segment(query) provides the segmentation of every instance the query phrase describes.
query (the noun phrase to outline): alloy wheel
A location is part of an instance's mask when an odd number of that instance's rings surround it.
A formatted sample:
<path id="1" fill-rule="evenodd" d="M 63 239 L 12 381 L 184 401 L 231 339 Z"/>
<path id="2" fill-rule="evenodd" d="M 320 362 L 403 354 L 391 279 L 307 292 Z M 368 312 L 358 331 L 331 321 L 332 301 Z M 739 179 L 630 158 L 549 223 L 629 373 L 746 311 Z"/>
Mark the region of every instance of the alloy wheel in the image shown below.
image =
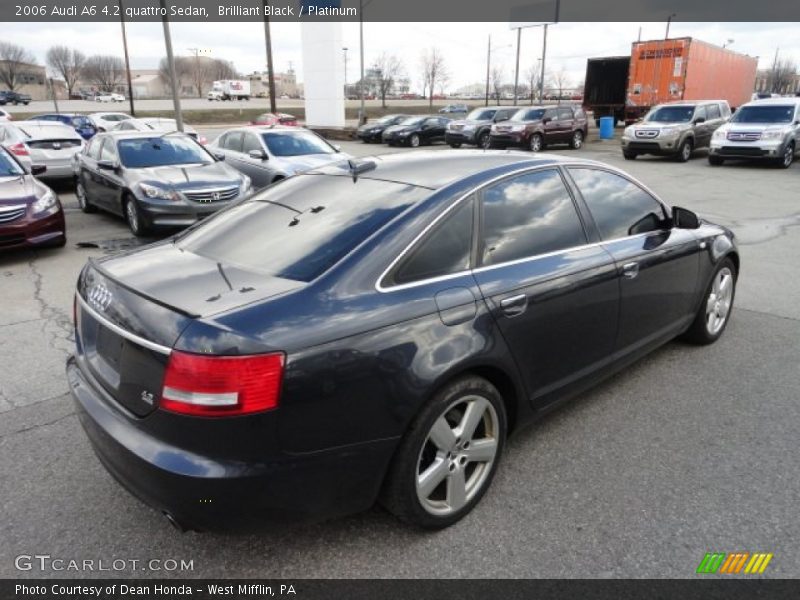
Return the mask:
<path id="1" fill-rule="evenodd" d="M 78 201 L 79 207 L 83 210 L 85 210 L 87 205 L 86 197 L 85 193 L 85 189 L 82 182 L 79 180 L 76 185 L 76 196 Z"/>
<path id="2" fill-rule="evenodd" d="M 723 327 L 728 317 L 732 303 L 733 297 L 734 279 L 733 274 L 730 268 L 724 266 L 715 276 L 706 304 L 706 327 L 709 334 L 716 335 Z"/>
<path id="3" fill-rule="evenodd" d="M 413 134 L 410 138 L 409 143 L 411 147 L 418 147 L 420 144 L 420 140 L 418 135 L 417 134 Z"/>
<path id="4" fill-rule="evenodd" d="M 691 157 L 692 151 L 692 147 L 689 142 L 685 142 L 681 148 L 681 158 L 683 162 L 687 162 Z"/>
<path id="5" fill-rule="evenodd" d="M 135 201 L 131 199 L 126 204 L 125 209 L 126 215 L 130 229 L 134 234 L 138 235 L 139 231 L 139 224 L 138 213 L 135 205 Z"/>
<path id="6" fill-rule="evenodd" d="M 428 513 L 438 516 L 448 516 L 460 510 L 481 491 L 490 476 L 498 448 L 500 432 L 500 424 L 497 413 L 492 405 L 486 398 L 476 395 L 467 395 L 455 401 L 434 421 L 419 454 L 416 478 L 416 491 L 419 502 Z"/>
<path id="7" fill-rule="evenodd" d="M 530 140 L 530 150 L 534 152 L 539 152 L 542 148 L 542 137 L 538 134 L 534 134 Z"/>
<path id="8" fill-rule="evenodd" d="M 790 143 L 785 149 L 782 162 L 784 167 L 787 168 L 792 164 L 794 157 L 794 148 Z"/>
<path id="9" fill-rule="evenodd" d="M 573 135 L 572 145 L 573 149 L 581 149 L 583 142 L 583 133 L 580 131 L 576 131 Z"/>

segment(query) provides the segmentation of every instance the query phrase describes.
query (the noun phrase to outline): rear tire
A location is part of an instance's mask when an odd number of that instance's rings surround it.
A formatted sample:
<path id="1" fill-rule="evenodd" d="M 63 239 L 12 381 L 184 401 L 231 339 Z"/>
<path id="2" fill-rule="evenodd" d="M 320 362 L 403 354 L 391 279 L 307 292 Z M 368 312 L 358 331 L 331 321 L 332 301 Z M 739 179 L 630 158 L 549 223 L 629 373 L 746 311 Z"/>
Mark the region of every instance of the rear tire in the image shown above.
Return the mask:
<path id="1" fill-rule="evenodd" d="M 584 139 L 584 135 L 582 130 L 578 130 L 574 132 L 572 137 L 570 141 L 570 147 L 573 149 L 580 149 L 583 145 Z"/>
<path id="2" fill-rule="evenodd" d="M 707 345 L 715 342 L 720 338 L 728 324 L 733 307 L 737 277 L 735 265 L 730 258 L 725 258 L 718 265 L 707 287 L 702 301 L 692 325 L 682 337 L 688 342 L 699 345 Z"/>
<path id="3" fill-rule="evenodd" d="M 409 137 L 408 144 L 411 148 L 416 148 L 420 146 L 420 139 L 418 135 L 417 134 L 413 134 Z"/>
<path id="4" fill-rule="evenodd" d="M 96 212 L 96 207 L 92 205 L 86 194 L 85 188 L 80 178 L 76 178 L 76 195 L 78 202 L 80 208 L 82 212 L 87 213 L 92 213 Z"/>
<path id="5" fill-rule="evenodd" d="M 420 410 L 400 443 L 390 466 L 380 500 L 384 507 L 405 522 L 429 529 L 439 529 L 453 524 L 468 514 L 479 501 L 490 485 L 501 457 L 506 435 L 506 413 L 502 398 L 496 388 L 483 378 L 469 375 L 455 380 L 445 386 Z"/>

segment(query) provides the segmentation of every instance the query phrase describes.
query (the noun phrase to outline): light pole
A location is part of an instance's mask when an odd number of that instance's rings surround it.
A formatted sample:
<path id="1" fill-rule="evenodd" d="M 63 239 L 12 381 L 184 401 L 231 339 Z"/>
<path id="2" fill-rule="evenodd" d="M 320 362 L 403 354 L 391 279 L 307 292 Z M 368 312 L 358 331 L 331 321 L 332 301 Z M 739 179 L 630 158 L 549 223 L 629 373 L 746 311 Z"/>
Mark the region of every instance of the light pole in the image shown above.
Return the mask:
<path id="1" fill-rule="evenodd" d="M 177 82 L 177 77 L 173 53 L 169 23 L 167 16 L 168 12 L 165 4 L 165 0 L 160 0 L 163 15 L 162 20 L 170 79 L 173 95 L 173 102 L 176 120 L 177 131 L 184 131 L 180 97 L 180 92 Z"/>
<path id="2" fill-rule="evenodd" d="M 129 100 L 131 116 L 135 116 L 134 100 L 133 98 L 131 74 L 126 32 L 126 29 L 124 19 L 124 8 L 121 0 L 118 0 L 119 9 L 124 53 Z"/>
<path id="3" fill-rule="evenodd" d="M 669 39 L 669 35 L 670 25 L 673 18 L 677 16 L 676 13 L 671 13 L 673 14 L 670 14 L 667 20 L 665 36 L 665 40 Z"/>
<path id="4" fill-rule="evenodd" d="M 517 28 L 517 36 L 516 59 L 515 69 L 514 90 L 514 105 L 517 105 L 518 99 L 518 87 L 519 67 L 520 55 L 521 33 L 521 28 Z"/>
<path id="5" fill-rule="evenodd" d="M 359 0 L 359 37 L 360 59 L 360 69 L 359 92 L 360 99 L 359 126 L 366 123 L 364 88 L 364 46 L 363 23 L 363 9 L 370 4 L 373 0 L 367 0 L 365 3 L 364 0 Z"/>
<path id="6" fill-rule="evenodd" d="M 347 54 L 348 48 L 344 47 L 342 48 L 344 55 L 344 91 L 345 101 L 348 97 L 347 90 L 347 61 L 348 63 Z"/>
<path id="7" fill-rule="evenodd" d="M 487 57 L 486 86 L 485 99 L 485 106 L 488 106 L 489 96 L 490 79 L 491 57 L 492 50 L 510 47 L 510 44 L 492 47 L 491 42 L 491 35 L 488 36 Z M 499 96 L 497 99 L 499 105 Z"/>
<path id="8" fill-rule="evenodd" d="M 277 111 L 275 93 L 275 85 L 271 41 L 271 34 L 267 7 L 268 3 L 267 0 L 263 0 L 265 41 L 268 76 L 268 90 L 270 101 L 270 110 L 274 115 Z"/>

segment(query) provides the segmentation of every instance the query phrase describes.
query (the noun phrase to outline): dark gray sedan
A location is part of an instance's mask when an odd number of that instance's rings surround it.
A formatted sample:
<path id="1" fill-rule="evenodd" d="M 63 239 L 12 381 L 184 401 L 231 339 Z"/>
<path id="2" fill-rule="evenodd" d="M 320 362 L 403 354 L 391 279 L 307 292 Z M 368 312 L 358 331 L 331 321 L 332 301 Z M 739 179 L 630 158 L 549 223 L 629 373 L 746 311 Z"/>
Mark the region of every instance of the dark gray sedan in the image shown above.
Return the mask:
<path id="1" fill-rule="evenodd" d="M 252 186 L 249 177 L 226 165 L 223 157 L 216 157 L 188 135 L 178 132 L 166 134 L 131 132 L 107 132 L 95 136 L 82 152 L 75 155 L 76 194 L 81 208 L 86 213 L 99 208 L 124 217 L 133 233 L 138 236 L 147 235 L 155 228 L 187 226 L 219 210 L 247 194 Z"/>
<path id="2" fill-rule="evenodd" d="M 261 188 L 299 172 L 323 166 L 331 163 L 352 158 L 312 131 L 295 127 L 273 126 L 249 126 L 228 130 L 208 146 L 211 151 L 225 156 L 227 163 L 250 177 L 255 188 Z"/>

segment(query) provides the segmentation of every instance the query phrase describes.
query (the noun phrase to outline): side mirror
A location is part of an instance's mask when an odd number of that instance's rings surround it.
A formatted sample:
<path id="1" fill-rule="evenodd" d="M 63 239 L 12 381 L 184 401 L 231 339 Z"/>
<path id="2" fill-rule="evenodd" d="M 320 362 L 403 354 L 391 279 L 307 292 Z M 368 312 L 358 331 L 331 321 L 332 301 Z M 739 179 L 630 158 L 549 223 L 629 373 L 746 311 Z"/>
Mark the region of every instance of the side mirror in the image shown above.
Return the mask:
<path id="1" fill-rule="evenodd" d="M 99 170 L 115 171 L 118 166 L 114 161 L 108 160 L 100 160 L 96 163 Z"/>
<path id="2" fill-rule="evenodd" d="M 542 123 L 545 124 L 546 124 L 552 121 L 552 118 L 548 117 L 543 117 L 542 119 Z"/>
<path id="3" fill-rule="evenodd" d="M 33 164 L 30 168 L 30 174 L 34 176 L 40 175 L 46 172 L 47 168 L 45 165 L 37 164 Z"/>
<path id="4" fill-rule="evenodd" d="M 694 122 L 695 125 L 701 124 L 705 122 L 706 120 L 705 118 L 701 117 L 698 118 L 694 120 Z"/>
<path id="5" fill-rule="evenodd" d="M 700 220 L 696 213 L 684 208 L 678 207 L 672 207 L 672 217 L 673 227 L 683 229 L 696 229 L 700 227 Z"/>
<path id="6" fill-rule="evenodd" d="M 225 161 L 226 157 L 225 154 L 221 153 L 214 153 L 213 156 L 219 161 Z"/>
<path id="7" fill-rule="evenodd" d="M 259 160 L 266 160 L 269 158 L 263 150 L 259 150 L 255 149 L 257 150 L 250 150 L 247 155 L 251 158 Z"/>

